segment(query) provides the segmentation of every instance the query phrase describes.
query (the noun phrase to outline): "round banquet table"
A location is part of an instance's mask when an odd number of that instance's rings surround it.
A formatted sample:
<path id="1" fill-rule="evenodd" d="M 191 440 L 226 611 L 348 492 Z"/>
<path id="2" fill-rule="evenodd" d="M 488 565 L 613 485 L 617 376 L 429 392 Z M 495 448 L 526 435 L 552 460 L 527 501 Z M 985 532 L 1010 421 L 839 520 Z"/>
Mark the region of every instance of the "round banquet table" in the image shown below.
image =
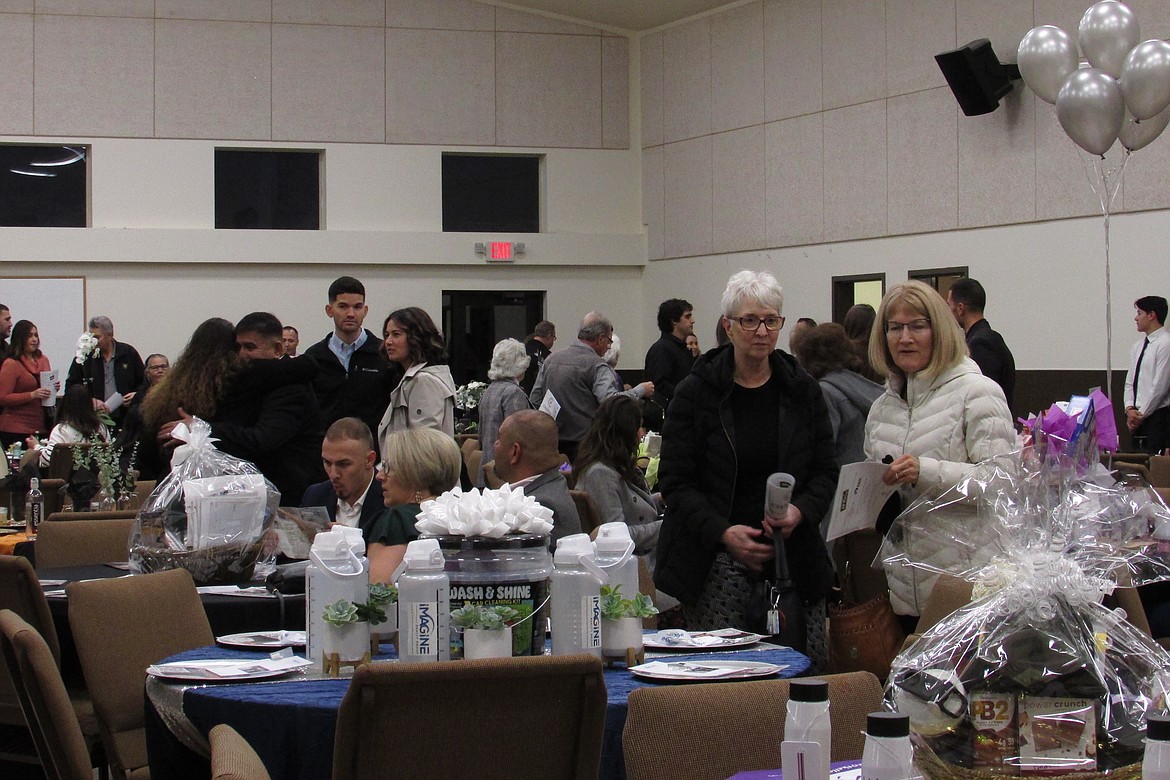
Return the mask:
<path id="1" fill-rule="evenodd" d="M 147 741 L 152 779 L 169 780 L 209 777 L 206 737 L 213 726 L 225 722 L 238 731 L 258 752 L 273 780 L 329 780 L 332 774 L 334 732 L 340 703 L 349 685 L 348 678 L 322 678 L 318 672 L 312 671 L 280 680 L 232 684 L 193 685 L 147 678 Z M 605 669 L 604 676 L 608 700 L 601 761 L 600 777 L 609 780 L 624 780 L 625 771 L 621 739 L 630 691 L 657 683 L 636 677 L 623 667 Z M 767 662 L 786 666 L 779 676 L 794 677 L 807 673 L 811 663 L 808 657 L 790 648 L 763 643 L 735 652 L 671 653 L 666 660 L 734 660 Z M 202 659 L 256 657 L 256 651 L 208 647 L 177 654 L 166 662 Z M 390 652 L 377 658 L 384 660 L 394 659 Z"/>

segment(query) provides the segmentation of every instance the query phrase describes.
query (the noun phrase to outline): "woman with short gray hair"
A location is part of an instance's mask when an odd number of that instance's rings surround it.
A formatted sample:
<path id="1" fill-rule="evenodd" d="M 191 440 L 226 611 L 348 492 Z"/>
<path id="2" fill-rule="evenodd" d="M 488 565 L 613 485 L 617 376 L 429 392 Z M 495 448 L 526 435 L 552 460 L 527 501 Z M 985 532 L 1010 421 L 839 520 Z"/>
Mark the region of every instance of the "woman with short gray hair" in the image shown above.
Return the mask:
<path id="1" fill-rule="evenodd" d="M 783 320 L 783 290 L 770 272 L 743 271 L 730 278 L 722 299 L 722 325 L 730 342 L 697 358 L 691 373 L 680 383 L 668 409 L 663 430 L 659 485 L 667 505 L 657 548 L 656 586 L 682 601 L 681 615 L 687 628 L 702 630 L 727 627 L 764 631 L 754 598 L 774 568 L 773 534 L 783 534 L 789 570 L 804 607 L 807 632 L 805 649 L 817 672 L 826 669 L 825 600 L 832 584 L 832 570 L 819 526 L 827 517 L 838 475 L 832 428 L 820 387 L 789 355 L 775 348 Z M 766 479 L 773 472 L 786 472 L 796 479 L 790 505 L 784 517 L 765 517 Z"/>
<path id="2" fill-rule="evenodd" d="M 511 414 L 522 409 L 530 408 L 528 397 L 519 384 L 528 366 L 530 359 L 523 344 L 515 339 L 508 338 L 498 342 L 494 348 L 488 376 L 492 381 L 484 392 L 479 404 L 479 445 L 483 454 L 478 472 L 474 476 L 476 485 L 482 489 L 485 485 L 482 463 L 493 459 L 495 443 L 500 425 Z"/>

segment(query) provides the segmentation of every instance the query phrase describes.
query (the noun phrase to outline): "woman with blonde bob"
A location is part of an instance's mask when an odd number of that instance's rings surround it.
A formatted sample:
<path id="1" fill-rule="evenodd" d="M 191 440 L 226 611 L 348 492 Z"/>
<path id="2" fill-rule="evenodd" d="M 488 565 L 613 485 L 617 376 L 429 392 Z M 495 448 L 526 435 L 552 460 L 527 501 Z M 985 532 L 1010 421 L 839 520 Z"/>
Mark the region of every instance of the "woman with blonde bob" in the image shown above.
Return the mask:
<path id="1" fill-rule="evenodd" d="M 488 374 L 491 381 L 479 402 L 479 448 L 485 455 L 484 460 L 491 460 L 500 425 L 508 416 L 517 411 L 530 408 L 527 394 L 520 385 L 531 359 L 522 343 L 515 339 L 503 339 L 495 345 Z M 484 487 L 482 462 L 478 472 L 474 477 L 477 487 Z"/>
<path id="2" fill-rule="evenodd" d="M 887 377 L 885 391 L 872 406 L 866 423 L 865 454 L 868 460 L 890 463 L 882 478 L 887 485 L 896 486 L 905 505 L 922 495 L 938 495 L 961 479 L 975 463 L 1012 450 L 1017 446 L 1011 415 L 1000 386 L 983 375 L 968 354 L 963 332 L 938 292 L 920 281 L 909 281 L 891 288 L 881 301 L 870 339 L 870 362 Z M 902 565 L 886 569 L 894 611 L 909 618 L 919 614 L 937 577 Z M 943 565 L 953 552 L 941 545 L 938 549 L 915 549 L 915 557 Z"/>
<path id="3" fill-rule="evenodd" d="M 369 535 L 370 582 L 387 583 L 404 556 L 407 544 L 418 536 L 415 526 L 421 503 L 454 488 L 459 483 L 461 458 L 458 447 L 450 436 L 431 428 L 413 428 L 391 433 L 383 440 L 382 457 L 375 476 L 381 484 L 386 511 L 373 522 Z"/>

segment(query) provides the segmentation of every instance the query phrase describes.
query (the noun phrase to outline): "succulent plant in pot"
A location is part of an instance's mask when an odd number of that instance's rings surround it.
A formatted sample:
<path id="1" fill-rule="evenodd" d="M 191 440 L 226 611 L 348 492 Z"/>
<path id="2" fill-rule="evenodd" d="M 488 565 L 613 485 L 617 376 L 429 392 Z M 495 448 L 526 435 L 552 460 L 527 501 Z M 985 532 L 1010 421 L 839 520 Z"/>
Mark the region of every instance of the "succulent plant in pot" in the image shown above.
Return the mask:
<path id="1" fill-rule="evenodd" d="M 640 652 L 643 646 L 642 627 L 642 619 L 659 613 L 648 595 L 639 593 L 632 598 L 625 598 L 620 592 L 621 586 L 610 586 L 606 585 L 601 588 L 602 647 L 604 655 L 625 655 L 627 648 Z"/>
<path id="2" fill-rule="evenodd" d="M 510 657 L 512 653 L 512 640 L 511 623 L 521 615 L 519 611 L 509 605 L 492 605 L 466 604 L 450 613 L 450 620 L 453 625 L 463 628 L 464 657 L 468 659 L 500 657 Z"/>

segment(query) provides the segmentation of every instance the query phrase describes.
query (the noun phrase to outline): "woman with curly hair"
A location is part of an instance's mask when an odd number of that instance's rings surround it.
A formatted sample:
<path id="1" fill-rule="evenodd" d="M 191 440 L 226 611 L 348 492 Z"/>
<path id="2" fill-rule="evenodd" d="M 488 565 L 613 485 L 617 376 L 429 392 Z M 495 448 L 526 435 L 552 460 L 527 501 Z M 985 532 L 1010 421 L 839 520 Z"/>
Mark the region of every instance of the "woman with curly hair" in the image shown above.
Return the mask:
<path id="1" fill-rule="evenodd" d="M 652 552 L 657 543 L 661 522 L 659 497 L 650 493 L 634 462 L 642 424 L 641 406 L 637 400 L 623 395 L 613 395 L 601 403 L 578 450 L 574 471 L 577 475 L 575 488 L 589 493 L 596 504 L 601 522 L 625 522 L 635 545 L 635 553 L 640 555 Z"/>
<path id="2" fill-rule="evenodd" d="M 447 364 L 447 355 L 442 335 L 429 315 L 419 307 L 409 307 L 392 312 L 383 323 L 383 347 L 389 360 L 401 366 L 405 374 L 393 393 L 378 430 L 379 440 L 382 445 L 391 432 L 418 427 L 434 428 L 454 437 L 454 405 L 455 385 Z"/>
<path id="3" fill-rule="evenodd" d="M 528 367 L 531 359 L 522 343 L 515 339 L 502 339 L 495 345 L 488 373 L 491 382 L 484 392 L 478 405 L 479 417 L 479 442 L 481 451 L 488 454 L 485 458 L 490 461 L 498 435 L 499 427 L 506 418 L 517 411 L 530 408 L 528 397 L 519 383 Z M 474 478 L 477 487 L 485 487 L 482 464 Z"/>

